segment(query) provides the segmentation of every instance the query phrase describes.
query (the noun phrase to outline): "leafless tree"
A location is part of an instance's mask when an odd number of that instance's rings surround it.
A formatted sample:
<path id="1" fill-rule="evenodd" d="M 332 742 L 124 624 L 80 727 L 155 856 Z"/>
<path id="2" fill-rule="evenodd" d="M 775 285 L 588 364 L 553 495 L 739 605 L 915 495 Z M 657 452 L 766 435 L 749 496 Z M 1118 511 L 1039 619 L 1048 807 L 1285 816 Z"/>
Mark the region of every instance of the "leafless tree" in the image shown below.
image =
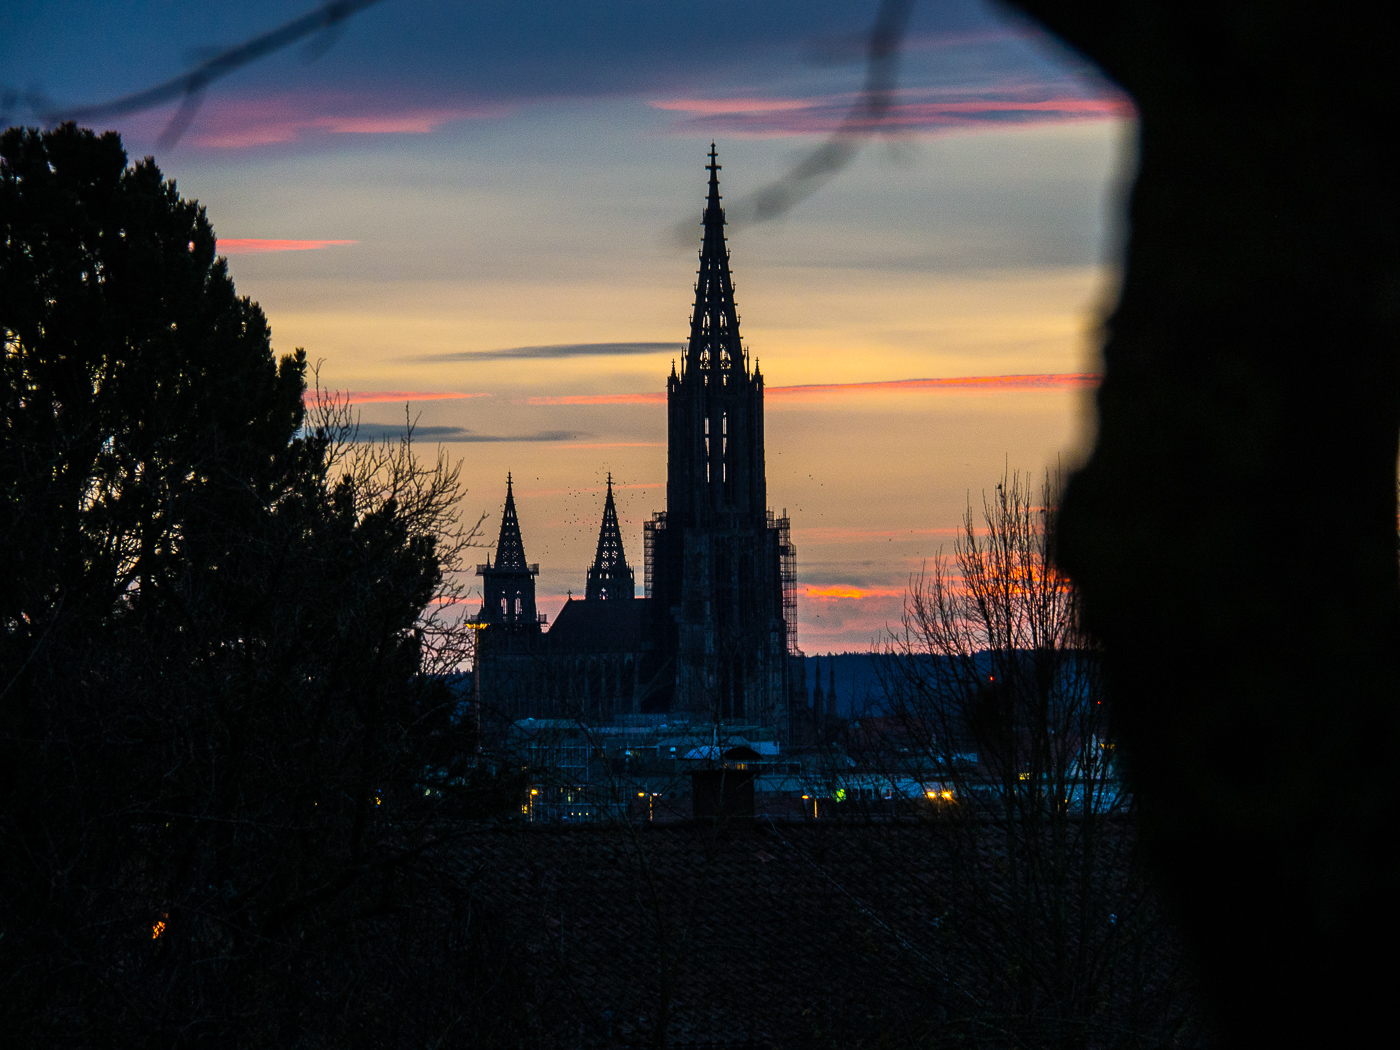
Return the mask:
<path id="1" fill-rule="evenodd" d="M 941 554 L 910 582 L 901 629 L 893 633 L 878 663 L 885 694 L 884 715 L 863 720 L 864 738 L 897 797 L 918 794 L 956 873 L 945 919 L 976 972 L 966 975 L 981 1001 L 964 1032 L 973 1043 L 1013 1037 L 1024 1045 L 1130 1045 L 1177 1036 L 1184 1031 L 1172 951 L 1159 913 L 1135 872 L 1129 814 L 1132 802 L 1119 780 L 1097 646 L 1083 629 L 1075 588 L 1052 561 L 1051 527 L 1060 479 L 1048 471 L 1037 491 L 1028 476 L 1010 472 L 983 501 L 980 529 L 970 504 L 951 558 Z"/>

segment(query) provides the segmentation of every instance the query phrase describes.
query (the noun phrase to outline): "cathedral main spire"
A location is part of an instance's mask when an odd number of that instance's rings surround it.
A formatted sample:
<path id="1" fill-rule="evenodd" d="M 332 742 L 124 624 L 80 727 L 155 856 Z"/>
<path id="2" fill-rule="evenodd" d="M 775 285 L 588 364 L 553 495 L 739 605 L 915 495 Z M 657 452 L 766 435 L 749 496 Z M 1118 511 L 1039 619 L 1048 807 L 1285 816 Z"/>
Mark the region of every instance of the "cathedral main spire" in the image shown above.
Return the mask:
<path id="1" fill-rule="evenodd" d="M 690 335 L 683 363 L 683 373 L 703 369 L 721 383 L 721 373 L 747 371 L 739 333 L 739 324 L 724 228 L 726 222 L 719 191 L 717 151 L 712 141 L 707 168 L 709 172 L 708 197 L 703 216 L 703 237 Z"/>
<path id="2" fill-rule="evenodd" d="M 763 446 L 763 380 L 756 370 L 751 374 L 741 341 L 719 188 L 717 151 L 713 143 L 708 156 L 708 196 L 703 215 L 703 237 L 690 334 L 680 374 L 668 377 L 669 452 L 667 501 L 669 520 L 677 527 L 724 522 L 737 526 L 762 528 L 766 519 L 766 488 Z"/>
<path id="3" fill-rule="evenodd" d="M 626 563 L 612 488 L 612 477 L 608 473 L 607 494 L 595 560 L 587 575 L 586 596 L 587 601 L 633 598 L 635 594 L 635 573 Z"/>
<path id="4" fill-rule="evenodd" d="M 513 486 L 512 475 L 508 473 L 506 499 L 498 541 L 495 568 L 499 570 L 508 570 L 523 571 L 528 569 L 513 494 Z"/>

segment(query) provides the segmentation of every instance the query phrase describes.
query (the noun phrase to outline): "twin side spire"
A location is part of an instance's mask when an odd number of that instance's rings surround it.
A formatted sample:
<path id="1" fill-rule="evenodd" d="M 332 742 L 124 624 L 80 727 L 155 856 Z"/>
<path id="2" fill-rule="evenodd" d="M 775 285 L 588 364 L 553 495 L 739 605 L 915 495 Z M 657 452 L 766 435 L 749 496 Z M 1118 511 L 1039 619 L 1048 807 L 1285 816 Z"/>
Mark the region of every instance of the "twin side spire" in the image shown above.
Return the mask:
<path id="1" fill-rule="evenodd" d="M 539 632 L 541 621 L 535 606 L 535 578 L 540 568 L 526 562 L 513 494 L 512 477 L 508 474 L 507 493 L 494 566 L 489 559 L 477 568 L 477 574 L 483 578 L 483 606 L 478 619 L 483 622 L 508 626 L 514 631 Z"/>
<path id="2" fill-rule="evenodd" d="M 717 152 L 713 141 L 706 170 L 710 172 L 707 203 L 703 215 L 704 236 L 701 251 L 691 331 L 683 365 L 683 373 L 701 369 L 720 383 L 722 373 L 747 371 L 740 339 L 738 318 L 724 230 L 725 218 L 719 193 Z"/>
<path id="3" fill-rule="evenodd" d="M 635 596 L 635 578 L 633 570 L 626 564 L 612 488 L 612 477 L 608 473 L 607 494 L 595 560 L 587 575 L 586 599 L 590 601 L 631 598 Z"/>

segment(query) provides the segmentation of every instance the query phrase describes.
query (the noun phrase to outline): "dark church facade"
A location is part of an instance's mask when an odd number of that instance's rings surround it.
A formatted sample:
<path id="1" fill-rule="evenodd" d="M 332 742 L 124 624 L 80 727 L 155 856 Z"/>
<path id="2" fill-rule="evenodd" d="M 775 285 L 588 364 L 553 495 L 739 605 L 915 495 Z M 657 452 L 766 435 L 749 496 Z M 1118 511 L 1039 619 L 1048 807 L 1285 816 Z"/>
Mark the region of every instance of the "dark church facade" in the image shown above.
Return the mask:
<path id="1" fill-rule="evenodd" d="M 795 556 L 787 518 L 767 509 L 762 375 L 741 343 L 718 180 L 720 168 L 712 145 L 694 311 L 685 352 L 668 379 L 668 466 L 666 507 L 644 526 L 645 597 L 636 597 L 635 572 L 626 559 L 609 477 L 597 550 L 581 600 L 570 597 L 549 629 L 535 607 L 536 565 L 527 562 L 509 477 L 496 557 L 477 568 L 483 587 L 477 662 L 481 702 L 507 719 L 565 717 L 604 723 L 633 716 L 666 715 L 677 721 L 767 726 L 787 740 L 793 704 L 806 702 L 796 641 Z"/>

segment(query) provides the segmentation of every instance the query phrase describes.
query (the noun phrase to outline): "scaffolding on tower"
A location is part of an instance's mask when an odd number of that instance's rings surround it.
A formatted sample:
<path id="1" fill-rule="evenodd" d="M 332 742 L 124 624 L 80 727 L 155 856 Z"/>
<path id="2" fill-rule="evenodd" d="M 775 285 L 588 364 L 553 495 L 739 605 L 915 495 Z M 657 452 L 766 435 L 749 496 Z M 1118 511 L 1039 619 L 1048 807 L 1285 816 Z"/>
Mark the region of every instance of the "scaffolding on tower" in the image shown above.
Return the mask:
<path id="1" fill-rule="evenodd" d="M 653 589 L 656 570 L 656 553 L 657 533 L 666 528 L 666 511 L 661 511 L 654 514 L 651 520 L 644 523 L 644 571 L 645 595 L 648 599 L 653 597 Z"/>
<path id="2" fill-rule="evenodd" d="M 770 527 L 776 528 L 781 571 L 783 612 L 786 627 L 788 655 L 798 655 L 796 572 L 796 548 L 790 537 L 790 520 L 786 513 L 781 517 L 773 518 L 770 510 Z"/>

